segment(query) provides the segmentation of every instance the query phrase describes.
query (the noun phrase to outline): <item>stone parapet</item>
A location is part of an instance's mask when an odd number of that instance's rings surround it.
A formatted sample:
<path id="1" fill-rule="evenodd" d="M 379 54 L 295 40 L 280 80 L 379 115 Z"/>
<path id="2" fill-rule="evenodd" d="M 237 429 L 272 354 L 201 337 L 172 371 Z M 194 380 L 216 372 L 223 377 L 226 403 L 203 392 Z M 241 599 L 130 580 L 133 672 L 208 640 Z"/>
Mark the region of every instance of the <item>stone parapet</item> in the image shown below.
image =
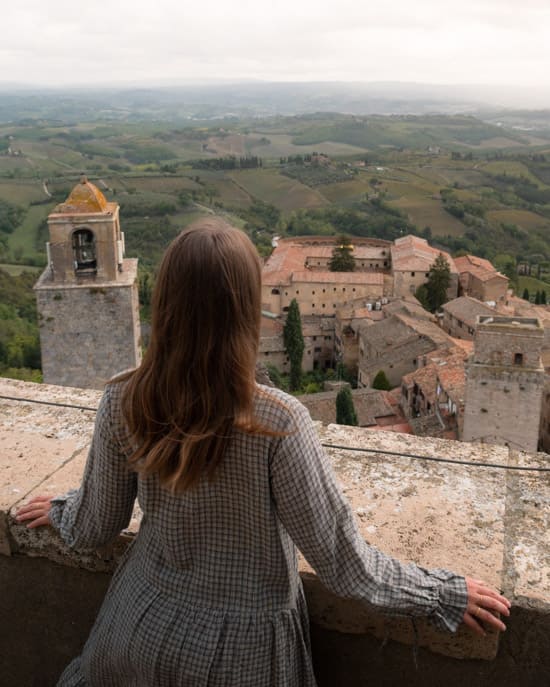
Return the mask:
<path id="1" fill-rule="evenodd" d="M 481 639 L 462 628 L 454 635 L 437 633 L 426 621 L 388 618 L 357 602 L 337 598 L 323 587 L 305 560 L 300 565 L 315 637 L 322 633 L 337 645 L 336 636 L 362 636 L 419 645 L 443 656 L 465 659 L 463 668 L 480 659 L 493 660 L 495 676 L 512 654 L 519 675 L 530 665 L 533 675 L 542 675 L 550 655 L 550 477 L 548 472 L 506 470 L 486 465 L 539 468 L 550 468 L 549 455 L 517 453 L 504 447 L 470 444 L 333 425 L 317 427 L 344 491 L 358 519 L 360 530 L 368 542 L 405 562 L 414 561 L 425 567 L 442 567 L 481 578 L 502 590 L 514 603 L 508 629 L 499 648 L 499 634 L 491 633 Z M 129 529 L 112 545 L 104 550 L 82 554 L 69 550 L 51 529 L 28 530 L 13 520 L 14 508 L 34 494 L 58 494 L 79 485 L 100 392 L 19 382 L 0 378 L 0 579 L 7 585 L 25 584 L 12 575 L 33 575 L 31 561 L 36 559 L 36 570 L 56 564 L 60 579 L 103 579 L 112 569 L 139 527 L 140 513 L 136 507 Z M 537 641 L 509 647 L 505 640 L 519 617 Z M 0 630 L 0 656 L 3 643 L 10 647 L 11 636 Z M 10 610 L 10 598 L 0 601 L 0 615 Z M 439 458 L 472 463 L 467 465 L 436 462 Z M 498 682 L 470 682 L 470 686 L 491 685 Z M 80 604 L 78 599 L 66 598 L 65 604 Z M 350 676 L 347 685 L 361 684 Z"/>

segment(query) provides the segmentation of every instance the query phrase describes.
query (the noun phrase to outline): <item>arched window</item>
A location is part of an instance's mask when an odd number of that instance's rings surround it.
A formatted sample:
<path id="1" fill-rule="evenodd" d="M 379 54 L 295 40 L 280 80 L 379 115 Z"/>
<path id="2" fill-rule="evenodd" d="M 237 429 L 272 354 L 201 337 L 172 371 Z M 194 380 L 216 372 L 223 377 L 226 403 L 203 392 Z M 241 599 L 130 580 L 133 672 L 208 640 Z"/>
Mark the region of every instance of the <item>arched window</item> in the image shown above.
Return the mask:
<path id="1" fill-rule="evenodd" d="M 95 272 L 97 267 L 95 240 L 94 234 L 91 230 L 83 228 L 75 231 L 72 236 L 72 243 L 75 271 L 80 272 Z"/>

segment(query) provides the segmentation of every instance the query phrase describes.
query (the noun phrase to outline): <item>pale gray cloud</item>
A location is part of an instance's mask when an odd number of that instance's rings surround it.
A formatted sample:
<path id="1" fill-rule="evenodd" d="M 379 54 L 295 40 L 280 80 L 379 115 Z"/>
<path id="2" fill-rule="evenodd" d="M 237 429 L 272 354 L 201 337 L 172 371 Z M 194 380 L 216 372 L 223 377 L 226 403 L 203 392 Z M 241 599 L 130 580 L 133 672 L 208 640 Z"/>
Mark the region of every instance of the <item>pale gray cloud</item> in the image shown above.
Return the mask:
<path id="1" fill-rule="evenodd" d="M 105 10 L 98 4 L 59 0 L 52 4 L 37 0 L 24 0 L 3 7 L 3 33 L 0 48 L 0 80 L 53 85 L 133 81 L 261 78 L 267 80 L 393 80 L 444 83 L 517 83 L 549 87 L 550 55 L 546 42 L 550 33 L 550 3 L 546 0 L 416 0 L 390 0 L 380 3 L 345 0 L 322 2 L 318 0 L 243 0 L 231 3 L 226 0 L 204 0 L 199 3 L 185 3 L 175 0 L 114 0 Z"/>

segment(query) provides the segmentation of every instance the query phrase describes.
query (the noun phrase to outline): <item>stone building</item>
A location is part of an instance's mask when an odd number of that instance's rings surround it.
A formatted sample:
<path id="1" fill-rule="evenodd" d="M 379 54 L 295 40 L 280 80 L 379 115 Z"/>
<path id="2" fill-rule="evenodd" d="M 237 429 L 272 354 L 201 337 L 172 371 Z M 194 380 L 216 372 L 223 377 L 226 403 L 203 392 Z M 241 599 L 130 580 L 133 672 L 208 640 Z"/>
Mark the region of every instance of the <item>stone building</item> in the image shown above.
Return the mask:
<path id="1" fill-rule="evenodd" d="M 466 364 L 466 383 L 463 440 L 505 445 L 515 449 L 533 452 L 537 450 L 542 399 L 545 380 L 544 368 L 541 361 L 541 353 L 544 335 L 543 328 L 538 319 L 496 316 L 479 318 L 475 334 L 473 355 Z"/>
<path id="2" fill-rule="evenodd" d="M 414 295 L 418 287 L 426 283 L 428 279 L 430 269 L 438 255 L 442 253 L 449 264 L 451 278 L 447 293 L 447 300 L 456 299 L 458 292 L 458 272 L 452 257 L 447 253 L 430 246 L 426 240 L 417 236 L 408 235 L 395 240 L 391 250 L 391 269 L 393 277 L 393 296 L 404 297 Z"/>
<path id="3" fill-rule="evenodd" d="M 119 372 L 137 366 L 141 360 L 137 274 L 137 259 L 124 259 L 124 236 L 120 228 L 118 203 L 108 202 L 97 188 L 83 177 L 73 190 L 65 202 L 56 206 L 48 218 L 49 238 L 47 245 L 48 264 L 35 286 L 39 322 L 43 376 L 46 383 L 85 388 L 101 388 L 110 377 Z"/>
<path id="4" fill-rule="evenodd" d="M 484 316 L 489 317 L 495 315 L 495 310 L 475 298 L 467 296 L 462 296 L 445 303 L 442 307 L 442 316 L 440 320 L 440 325 L 447 333 L 455 338 L 473 340 L 478 316 Z"/>
<path id="5" fill-rule="evenodd" d="M 280 315 L 287 311 L 292 299 L 299 301 L 301 315 L 322 316 L 334 316 L 336 309 L 351 300 L 360 298 L 372 302 L 381 299 L 392 285 L 383 277 L 389 275 L 390 243 L 382 240 L 353 238 L 353 253 L 356 259 L 356 269 L 352 272 L 333 272 L 328 269 L 335 245 L 334 237 L 304 237 L 279 240 L 275 249 L 264 265 L 262 275 L 262 309 Z"/>
<path id="6" fill-rule="evenodd" d="M 285 313 L 288 309 L 291 301 L 295 298 L 299 303 L 301 314 L 317 316 L 333 316 L 336 309 L 350 300 L 361 297 L 367 302 L 373 302 L 382 298 L 384 294 L 384 279 L 382 273 L 350 272 L 340 272 L 304 270 L 299 272 L 285 273 L 264 273 L 262 284 L 262 308 L 277 315 Z"/>
<path id="7" fill-rule="evenodd" d="M 306 316 L 301 318 L 302 330 L 304 341 L 304 351 L 302 363 L 303 372 L 309 372 L 315 369 L 325 369 L 334 366 L 334 318 L 327 318 Z M 269 313 L 263 313 L 260 336 L 258 361 L 266 365 L 271 365 L 281 372 L 286 373 L 290 372 L 290 362 L 285 348 L 283 334 L 284 318 L 275 316 Z"/>
<path id="8" fill-rule="evenodd" d="M 410 428 L 400 409 L 398 401 L 391 392 L 367 388 L 351 390 L 352 398 L 358 421 L 358 426 L 405 433 L 411 433 Z M 337 390 L 300 395 L 300 402 L 308 408 L 312 419 L 328 424 L 336 422 L 336 398 L 338 394 Z"/>
<path id="9" fill-rule="evenodd" d="M 421 366 L 421 357 L 428 353 L 441 349 L 447 349 L 455 345 L 454 340 L 448 335 L 433 321 L 420 319 L 403 312 L 397 312 L 381 322 L 359 328 L 359 369 L 358 382 L 359 386 L 370 386 L 377 373 L 383 370 L 393 388 L 400 385 L 402 377 Z"/>
<path id="10" fill-rule="evenodd" d="M 498 272 L 488 260 L 471 255 L 459 257 L 454 259 L 455 264 L 459 274 L 460 288 L 460 294 L 470 296 L 484 302 L 490 301 L 497 303 L 506 299 L 509 281 L 506 276 Z"/>
<path id="11" fill-rule="evenodd" d="M 404 376 L 401 383 L 401 407 L 406 417 L 410 419 L 410 423 L 415 435 L 441 437 L 456 439 L 460 437 L 462 430 L 464 405 L 465 363 L 468 353 L 461 345 L 451 348 L 437 351 L 422 357 L 421 361 L 422 367 Z"/>

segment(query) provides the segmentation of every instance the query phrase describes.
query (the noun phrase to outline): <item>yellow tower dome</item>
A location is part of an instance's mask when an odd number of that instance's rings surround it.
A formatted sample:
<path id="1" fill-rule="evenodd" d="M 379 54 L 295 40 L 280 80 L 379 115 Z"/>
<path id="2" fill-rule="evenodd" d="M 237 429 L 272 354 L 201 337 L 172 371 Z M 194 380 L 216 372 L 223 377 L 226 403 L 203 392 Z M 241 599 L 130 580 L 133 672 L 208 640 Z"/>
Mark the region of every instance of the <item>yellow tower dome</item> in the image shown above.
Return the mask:
<path id="1" fill-rule="evenodd" d="M 80 181 L 73 189 L 65 202 L 57 205 L 53 212 L 62 214 L 95 213 L 104 213 L 108 211 L 108 203 L 104 195 L 95 185 L 88 181 L 86 176 L 82 176 Z"/>

